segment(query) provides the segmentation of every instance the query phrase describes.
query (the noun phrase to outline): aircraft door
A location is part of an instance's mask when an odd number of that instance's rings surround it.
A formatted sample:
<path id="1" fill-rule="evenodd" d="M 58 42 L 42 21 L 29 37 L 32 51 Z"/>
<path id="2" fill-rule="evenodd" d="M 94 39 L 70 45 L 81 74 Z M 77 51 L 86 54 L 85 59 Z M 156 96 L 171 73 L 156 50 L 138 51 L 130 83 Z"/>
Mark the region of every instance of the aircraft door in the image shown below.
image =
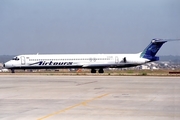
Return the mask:
<path id="1" fill-rule="evenodd" d="M 21 65 L 25 65 L 25 57 L 23 56 L 21 56 Z"/>
<path id="2" fill-rule="evenodd" d="M 118 56 L 115 56 L 115 63 L 118 64 L 119 63 L 119 59 Z"/>

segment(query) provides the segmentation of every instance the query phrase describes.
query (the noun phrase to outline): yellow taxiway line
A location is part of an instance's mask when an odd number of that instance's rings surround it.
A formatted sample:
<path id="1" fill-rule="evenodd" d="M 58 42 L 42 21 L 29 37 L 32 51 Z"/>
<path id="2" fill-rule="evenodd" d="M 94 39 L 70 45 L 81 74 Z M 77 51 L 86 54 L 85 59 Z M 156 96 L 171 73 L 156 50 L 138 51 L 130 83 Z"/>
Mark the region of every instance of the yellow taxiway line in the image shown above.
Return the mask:
<path id="1" fill-rule="evenodd" d="M 80 103 L 74 105 L 66 108 L 53 113 L 47 115 L 36 120 L 43 120 L 56 115 L 59 114 L 60 114 L 67 111 L 79 106 L 83 105 L 84 106 L 90 102 L 94 101 L 95 100 L 99 99 L 108 95 L 110 94 L 108 93 L 106 94 L 105 94 L 92 98 L 93 99 L 86 100 Z"/>

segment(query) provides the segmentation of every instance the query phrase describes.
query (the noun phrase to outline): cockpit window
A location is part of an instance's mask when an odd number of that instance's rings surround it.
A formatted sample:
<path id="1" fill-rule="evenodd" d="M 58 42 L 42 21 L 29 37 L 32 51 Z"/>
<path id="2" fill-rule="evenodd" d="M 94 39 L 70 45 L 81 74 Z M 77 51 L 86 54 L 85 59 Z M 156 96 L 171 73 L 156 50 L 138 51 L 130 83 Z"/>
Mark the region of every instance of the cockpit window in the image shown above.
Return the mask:
<path id="1" fill-rule="evenodd" d="M 11 60 L 15 60 L 18 61 L 20 59 L 17 57 L 15 57 Z"/>

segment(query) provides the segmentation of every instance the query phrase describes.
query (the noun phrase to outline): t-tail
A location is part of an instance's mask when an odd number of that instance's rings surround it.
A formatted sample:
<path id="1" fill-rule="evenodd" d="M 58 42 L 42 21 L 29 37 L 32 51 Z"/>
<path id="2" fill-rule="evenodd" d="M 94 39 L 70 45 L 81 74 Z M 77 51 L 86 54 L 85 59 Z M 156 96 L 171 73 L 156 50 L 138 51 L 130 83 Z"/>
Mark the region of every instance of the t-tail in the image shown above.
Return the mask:
<path id="1" fill-rule="evenodd" d="M 140 55 L 141 58 L 145 58 L 150 60 L 151 61 L 158 61 L 159 59 L 159 57 L 155 56 L 156 54 L 162 46 L 162 45 L 168 41 L 161 39 L 153 39 L 151 42 L 144 50 Z"/>

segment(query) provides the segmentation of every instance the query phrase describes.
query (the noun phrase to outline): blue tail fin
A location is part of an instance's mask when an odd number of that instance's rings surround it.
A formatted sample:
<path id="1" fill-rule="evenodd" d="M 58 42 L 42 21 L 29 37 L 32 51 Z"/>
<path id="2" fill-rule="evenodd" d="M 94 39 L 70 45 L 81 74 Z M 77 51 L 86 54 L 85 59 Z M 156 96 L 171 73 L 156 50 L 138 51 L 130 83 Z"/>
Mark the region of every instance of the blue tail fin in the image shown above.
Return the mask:
<path id="1" fill-rule="evenodd" d="M 156 61 L 159 60 L 159 57 L 154 56 L 156 55 L 156 54 L 164 43 L 168 41 L 166 41 L 161 39 L 153 39 L 151 42 L 144 50 L 141 54 L 140 57 L 148 59 L 152 61 Z"/>

